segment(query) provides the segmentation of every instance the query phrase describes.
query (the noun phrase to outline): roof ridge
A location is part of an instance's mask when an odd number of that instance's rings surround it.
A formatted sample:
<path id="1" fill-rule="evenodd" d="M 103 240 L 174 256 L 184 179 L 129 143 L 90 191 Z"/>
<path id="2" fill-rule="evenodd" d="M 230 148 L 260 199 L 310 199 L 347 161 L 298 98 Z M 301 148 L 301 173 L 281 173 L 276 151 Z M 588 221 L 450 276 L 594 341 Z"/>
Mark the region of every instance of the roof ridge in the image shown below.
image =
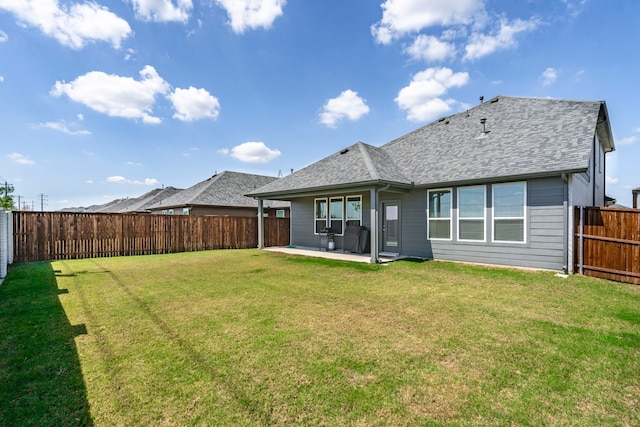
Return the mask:
<path id="1" fill-rule="evenodd" d="M 355 143 L 359 148 L 363 157 L 363 159 L 367 168 L 373 179 L 378 180 L 380 179 L 379 175 L 364 143 L 360 142 Z M 375 147 L 370 146 L 373 148 Z"/>

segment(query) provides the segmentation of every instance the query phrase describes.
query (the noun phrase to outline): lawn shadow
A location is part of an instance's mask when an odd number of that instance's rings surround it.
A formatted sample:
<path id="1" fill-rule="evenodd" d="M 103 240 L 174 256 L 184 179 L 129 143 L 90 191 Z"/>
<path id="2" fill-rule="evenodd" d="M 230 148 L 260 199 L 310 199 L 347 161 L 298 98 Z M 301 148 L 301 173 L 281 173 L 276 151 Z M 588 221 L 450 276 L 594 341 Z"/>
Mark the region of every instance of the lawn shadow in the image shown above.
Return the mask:
<path id="1" fill-rule="evenodd" d="M 58 288 L 55 274 L 50 262 L 19 264 L 11 268 L 0 290 L 0 375 L 2 382 L 0 393 L 0 425 L 17 426 L 93 426 L 79 358 L 75 341 L 76 336 L 87 333 L 85 324 L 71 325 L 58 296 L 70 291 Z"/>

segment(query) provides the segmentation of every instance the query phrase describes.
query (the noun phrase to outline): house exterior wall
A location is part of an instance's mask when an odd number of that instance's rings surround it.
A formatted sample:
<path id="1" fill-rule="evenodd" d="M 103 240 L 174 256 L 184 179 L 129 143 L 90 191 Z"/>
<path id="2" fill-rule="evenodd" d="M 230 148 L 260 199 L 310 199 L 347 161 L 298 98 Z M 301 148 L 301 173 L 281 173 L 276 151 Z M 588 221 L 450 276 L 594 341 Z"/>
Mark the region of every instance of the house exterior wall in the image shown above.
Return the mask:
<path id="1" fill-rule="evenodd" d="M 370 195 L 369 190 L 356 190 L 337 194 L 329 194 L 295 199 L 291 201 L 291 244 L 295 246 L 308 247 L 318 247 L 320 242 L 320 236 L 314 233 L 314 200 L 318 198 L 323 198 L 347 196 L 362 196 L 362 225 L 369 229 L 371 228 L 370 201 Z M 343 249 L 343 236 L 334 236 L 335 245 L 336 249 Z"/>
<path id="2" fill-rule="evenodd" d="M 486 185 L 485 242 L 458 241 L 457 236 L 458 204 L 457 195 L 457 187 L 452 187 L 453 205 L 451 221 L 451 240 L 427 239 L 427 189 L 416 189 L 405 195 L 381 193 L 381 202 L 388 200 L 399 200 L 401 207 L 401 222 L 402 238 L 400 250 L 402 255 L 434 259 L 560 270 L 566 268 L 565 245 L 567 220 L 564 205 L 566 198 L 565 184 L 561 177 L 527 181 L 527 199 L 525 229 L 526 233 L 525 243 L 500 243 L 491 241 L 492 231 L 492 185 Z"/>

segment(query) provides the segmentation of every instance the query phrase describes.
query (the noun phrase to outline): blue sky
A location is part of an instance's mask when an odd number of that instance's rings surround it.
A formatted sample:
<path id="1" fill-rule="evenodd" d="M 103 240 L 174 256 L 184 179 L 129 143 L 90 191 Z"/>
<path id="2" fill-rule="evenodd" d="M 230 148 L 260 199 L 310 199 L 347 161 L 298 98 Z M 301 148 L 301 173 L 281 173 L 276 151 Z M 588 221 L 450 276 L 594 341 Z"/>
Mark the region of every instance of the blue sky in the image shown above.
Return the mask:
<path id="1" fill-rule="evenodd" d="M 550 0 L 545 1 L 441 0 L 321 0 L 0 0 L 0 179 L 13 184 L 21 202 L 50 210 L 104 203 L 115 198 L 138 196 L 160 186 L 188 187 L 223 170 L 271 175 L 288 174 L 358 141 L 379 146 L 440 117 L 462 111 L 477 104 L 479 96 L 507 95 L 607 101 L 617 150 L 607 156 L 607 194 L 630 207 L 632 188 L 640 187 L 640 116 L 637 109 L 640 92 L 640 59 L 636 48 L 640 37 L 640 2 L 633 0 Z"/>

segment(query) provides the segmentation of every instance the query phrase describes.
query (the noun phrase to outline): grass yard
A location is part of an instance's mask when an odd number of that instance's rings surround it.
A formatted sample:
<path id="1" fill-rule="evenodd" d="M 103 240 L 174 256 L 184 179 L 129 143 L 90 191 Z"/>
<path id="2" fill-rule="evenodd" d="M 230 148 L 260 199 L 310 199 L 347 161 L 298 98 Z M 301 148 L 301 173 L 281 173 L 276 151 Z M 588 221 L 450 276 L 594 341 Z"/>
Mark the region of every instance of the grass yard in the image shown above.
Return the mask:
<path id="1" fill-rule="evenodd" d="M 552 273 L 488 268 L 451 263 L 402 261 L 382 266 L 292 256 L 255 250 L 227 250 L 138 257 L 105 258 L 16 265 L 0 288 L 0 425 L 7 426 L 203 426 L 226 425 L 476 426 L 640 426 L 640 287 L 582 277 L 558 278 Z"/>

